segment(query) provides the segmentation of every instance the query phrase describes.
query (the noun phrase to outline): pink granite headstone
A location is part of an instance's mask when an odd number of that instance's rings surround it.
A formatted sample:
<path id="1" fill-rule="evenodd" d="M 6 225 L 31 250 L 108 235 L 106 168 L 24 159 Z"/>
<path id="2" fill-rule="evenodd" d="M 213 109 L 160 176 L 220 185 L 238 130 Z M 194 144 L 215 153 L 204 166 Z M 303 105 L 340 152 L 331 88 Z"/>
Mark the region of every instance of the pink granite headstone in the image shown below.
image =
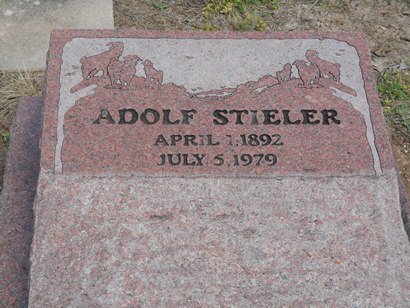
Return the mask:
<path id="1" fill-rule="evenodd" d="M 409 244 L 401 221 L 397 179 L 364 37 L 361 33 L 231 33 L 57 30 L 52 33 L 49 55 L 41 152 L 41 170 L 35 208 L 36 221 L 31 260 L 30 305 L 35 306 L 65 305 L 78 306 L 179 306 L 372 305 L 409 305 L 410 277 L 404 269 L 409 265 Z"/>

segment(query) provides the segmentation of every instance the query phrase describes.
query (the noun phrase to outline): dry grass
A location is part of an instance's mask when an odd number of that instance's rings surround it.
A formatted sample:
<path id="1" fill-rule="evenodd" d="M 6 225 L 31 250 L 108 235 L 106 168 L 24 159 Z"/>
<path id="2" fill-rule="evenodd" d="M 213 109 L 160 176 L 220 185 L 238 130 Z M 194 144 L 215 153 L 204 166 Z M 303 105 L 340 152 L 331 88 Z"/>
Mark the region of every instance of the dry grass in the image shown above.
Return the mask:
<path id="1" fill-rule="evenodd" d="M 0 71 L 0 125 L 4 127 L 7 124 L 3 122 L 14 115 L 16 110 L 19 99 L 23 96 L 38 96 L 41 92 L 44 81 L 44 71 L 34 71 L 27 70 L 23 71 Z"/>
<path id="2" fill-rule="evenodd" d="M 151 30 L 187 30 L 198 29 L 202 27 L 203 23 L 202 9 L 206 0 L 125 0 L 113 0 L 114 10 L 115 28 L 133 28 Z M 158 8 L 158 3 L 160 2 L 163 9 Z"/>

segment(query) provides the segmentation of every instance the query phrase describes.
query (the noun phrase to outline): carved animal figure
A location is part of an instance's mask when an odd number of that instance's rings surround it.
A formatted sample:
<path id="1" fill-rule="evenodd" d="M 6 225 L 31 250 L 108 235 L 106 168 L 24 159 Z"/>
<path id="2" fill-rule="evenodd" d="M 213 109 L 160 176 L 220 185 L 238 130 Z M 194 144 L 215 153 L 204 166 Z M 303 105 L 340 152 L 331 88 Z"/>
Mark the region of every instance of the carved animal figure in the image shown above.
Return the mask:
<path id="1" fill-rule="evenodd" d="M 302 60 L 298 60 L 293 63 L 296 67 L 297 67 L 299 75 L 302 81 L 303 81 L 304 87 L 309 88 L 310 88 L 314 85 L 320 84 L 319 83 L 319 78 L 320 74 L 319 69 L 316 64 L 312 64 L 308 67 L 306 62 Z"/>
<path id="2" fill-rule="evenodd" d="M 110 78 L 111 84 L 113 86 L 122 84 L 121 79 L 121 70 L 123 66 L 123 62 L 118 59 L 114 57 L 112 58 L 111 58 L 110 62 L 107 67 L 108 74 Z"/>
<path id="3" fill-rule="evenodd" d="M 136 55 L 129 55 L 124 58 L 124 65 L 122 71 L 121 79 L 123 87 L 124 86 L 128 86 L 135 75 L 136 71 L 136 66 L 139 61 L 143 60 Z"/>
<path id="4" fill-rule="evenodd" d="M 316 64 L 319 69 L 321 78 L 325 78 L 326 75 L 338 82 L 339 80 L 340 82 L 340 64 L 336 63 L 332 63 L 322 59 L 318 57 L 318 53 L 316 51 L 312 50 L 307 50 L 305 54 L 306 57 L 309 62 L 313 64 Z"/>
<path id="5" fill-rule="evenodd" d="M 289 81 L 291 78 L 291 66 L 288 62 L 284 67 L 283 70 L 277 72 L 276 75 L 277 78 L 279 83 L 281 83 L 285 81 Z"/>
<path id="6" fill-rule="evenodd" d="M 146 80 L 158 84 L 162 84 L 163 80 L 163 72 L 160 70 L 156 70 L 154 67 L 152 62 L 148 60 L 145 60 L 142 64 L 144 65 L 144 69 L 146 76 Z"/>
<path id="7" fill-rule="evenodd" d="M 114 86 L 128 87 L 130 85 L 131 81 L 135 75 L 136 71 L 136 66 L 139 61 L 143 60 L 136 55 L 129 55 L 124 58 L 124 61 L 121 61 L 116 58 L 111 58 L 110 62 L 107 68 L 109 76 L 111 81 L 111 85 Z"/>
<path id="8" fill-rule="evenodd" d="M 83 80 L 87 80 L 97 75 L 98 72 L 102 72 L 102 76 L 108 75 L 108 66 L 112 58 L 114 58 L 118 60 L 124 50 L 124 46 L 122 42 L 110 42 L 105 46 L 110 46 L 109 50 L 103 52 L 89 57 L 83 56 L 80 60 Z"/>

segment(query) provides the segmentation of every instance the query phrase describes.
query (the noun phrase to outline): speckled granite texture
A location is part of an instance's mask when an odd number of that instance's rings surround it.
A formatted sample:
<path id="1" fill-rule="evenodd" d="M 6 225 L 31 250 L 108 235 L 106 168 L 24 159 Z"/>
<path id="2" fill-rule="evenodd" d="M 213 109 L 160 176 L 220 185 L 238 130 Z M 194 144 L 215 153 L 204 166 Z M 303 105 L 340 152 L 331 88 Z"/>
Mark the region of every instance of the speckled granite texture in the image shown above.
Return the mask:
<path id="1" fill-rule="evenodd" d="M 43 175 L 37 197 L 35 238 L 33 243 L 30 300 L 33 307 L 60 306 L 87 307 L 92 306 L 141 307 L 222 306 L 231 305 L 244 307 L 285 305 L 290 306 L 312 305 L 333 306 L 408 306 L 410 298 L 409 245 L 400 217 L 397 181 L 395 176 L 312 179 L 295 178 L 273 179 L 237 179 L 215 178 L 211 179 L 155 178 L 93 178 L 65 175 L 47 177 Z"/>
<path id="2" fill-rule="evenodd" d="M 42 98 L 26 98 L 21 99 L 15 120 L 11 129 L 11 141 L 8 151 L 6 168 L 4 178 L 4 186 L 0 199 L 0 307 L 27 307 L 28 299 L 29 271 L 29 255 L 33 232 L 33 206 L 39 170 L 39 163 L 40 157 L 39 144 L 41 128 Z"/>
<path id="3" fill-rule="evenodd" d="M 398 182 L 364 36 L 359 33 L 231 33 L 57 30 L 53 32 L 49 55 L 42 141 L 41 170 L 35 204 L 35 232 L 32 245 L 29 302 L 32 307 L 74 306 L 156 307 L 213 306 L 267 307 L 278 306 L 410 306 L 410 246 L 401 220 Z M 189 154 L 191 163 L 195 153 L 197 165 L 161 165 L 161 156 L 165 154 Z M 184 143 L 172 145 L 171 135 L 203 135 L 208 132 L 222 144 L 211 145 L 207 136 L 203 142 L 190 138 Z M 264 157 L 260 165 L 243 160 L 236 165 L 233 157 L 244 153 L 277 155 Z M 255 143 L 249 134 L 281 135 L 283 145 L 275 145 L 273 139 L 265 145 L 266 136 Z M 213 118 L 215 110 L 245 110 L 242 125 L 237 113 L 222 113 L 230 119 L 225 125 L 223 117 Z M 177 118 L 172 110 L 197 110 Z M 267 112 L 267 118 L 261 120 L 261 110 L 276 110 Z M 247 145 L 237 144 L 244 133 Z M 224 163 L 216 156 L 223 153 Z M 205 154 L 202 164 L 198 154 Z M 160 120 L 152 109 L 159 110 Z"/>

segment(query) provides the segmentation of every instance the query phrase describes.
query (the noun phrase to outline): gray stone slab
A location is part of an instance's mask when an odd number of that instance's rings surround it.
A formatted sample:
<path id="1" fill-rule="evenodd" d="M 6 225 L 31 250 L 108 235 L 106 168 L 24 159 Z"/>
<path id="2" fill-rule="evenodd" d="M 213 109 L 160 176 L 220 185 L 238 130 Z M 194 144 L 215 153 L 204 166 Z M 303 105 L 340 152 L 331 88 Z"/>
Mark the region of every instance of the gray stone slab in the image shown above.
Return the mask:
<path id="1" fill-rule="evenodd" d="M 0 2 L 0 69 L 6 70 L 25 69 L 44 69 L 46 65 L 46 55 L 49 45 L 49 40 L 51 31 L 57 28 L 80 29 L 97 28 L 112 29 L 114 25 L 112 0 L 92 0 L 88 1 L 74 0 L 69 1 L 57 0 L 6 0 Z"/>

